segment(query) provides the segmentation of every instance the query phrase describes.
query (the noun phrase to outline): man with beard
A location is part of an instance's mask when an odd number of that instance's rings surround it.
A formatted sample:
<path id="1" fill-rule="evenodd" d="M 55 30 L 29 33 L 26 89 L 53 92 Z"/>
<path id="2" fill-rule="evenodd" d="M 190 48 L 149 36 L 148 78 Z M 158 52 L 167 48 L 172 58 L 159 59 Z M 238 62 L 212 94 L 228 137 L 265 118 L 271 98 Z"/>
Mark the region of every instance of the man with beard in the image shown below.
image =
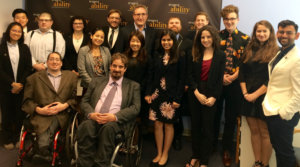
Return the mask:
<path id="1" fill-rule="evenodd" d="M 109 25 L 109 26 L 102 27 L 105 35 L 105 39 L 103 45 L 111 49 L 110 50 L 111 55 L 118 52 L 123 52 L 123 34 L 121 30 L 120 32 L 121 15 L 121 11 L 116 9 L 111 9 L 108 14 L 107 17 L 107 21 Z"/>
<path id="2" fill-rule="evenodd" d="M 289 20 L 283 20 L 278 25 L 277 38 L 282 47 L 276 56 L 270 61 L 268 66 L 269 72 L 269 81 L 266 95 L 262 105 L 263 105 L 264 114 L 266 115 L 266 120 L 268 127 L 271 142 L 276 153 L 277 167 L 296 167 L 296 161 L 292 144 L 294 127 L 298 124 L 299 119 L 300 101 L 300 50 L 295 46 L 294 41 L 299 38 L 298 25 Z"/>
<path id="3" fill-rule="evenodd" d="M 118 132 L 125 131 L 125 137 L 129 136 L 126 131 L 134 122 L 140 110 L 140 91 L 139 84 L 123 77 L 126 70 L 128 61 L 126 55 L 119 53 L 117 53 L 112 56 L 112 62 L 110 68 L 110 76 L 97 78 L 92 80 L 87 91 L 82 100 L 81 105 L 81 110 L 85 115 L 86 120 L 81 123 L 78 129 L 78 153 L 79 155 L 77 163 L 77 167 L 111 167 L 110 161 L 115 145 L 115 137 Z"/>

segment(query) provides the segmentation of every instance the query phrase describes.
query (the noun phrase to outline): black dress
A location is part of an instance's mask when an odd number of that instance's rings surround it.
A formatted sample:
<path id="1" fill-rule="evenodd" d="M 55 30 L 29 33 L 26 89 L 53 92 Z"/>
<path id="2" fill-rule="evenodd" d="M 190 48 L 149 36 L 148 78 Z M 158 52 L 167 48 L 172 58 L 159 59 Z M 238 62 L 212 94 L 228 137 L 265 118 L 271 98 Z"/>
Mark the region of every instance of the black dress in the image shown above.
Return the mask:
<path id="1" fill-rule="evenodd" d="M 240 65 L 239 80 L 241 82 L 245 82 L 247 91 L 249 94 L 254 92 L 258 89 L 263 85 L 267 86 L 268 80 L 268 63 L 265 63 L 249 61 L 247 63 L 243 63 Z M 249 117 L 254 117 L 263 119 L 265 118 L 262 107 L 262 102 L 264 98 L 265 94 L 262 95 L 256 99 L 254 103 L 246 101 L 244 97 L 242 103 L 241 115 Z"/>
<path id="2" fill-rule="evenodd" d="M 152 102 L 150 106 L 149 115 L 149 119 L 154 121 L 158 121 L 166 123 L 173 123 L 178 120 L 178 116 L 177 109 L 173 108 L 172 105 L 173 102 L 176 102 L 180 104 L 180 100 L 183 93 L 184 87 L 183 81 L 184 77 L 184 58 L 182 57 L 179 58 L 178 62 L 169 64 L 167 60 L 167 55 L 160 56 L 152 63 L 154 64 L 153 71 L 153 79 L 151 84 L 152 90 L 151 94 Z"/>

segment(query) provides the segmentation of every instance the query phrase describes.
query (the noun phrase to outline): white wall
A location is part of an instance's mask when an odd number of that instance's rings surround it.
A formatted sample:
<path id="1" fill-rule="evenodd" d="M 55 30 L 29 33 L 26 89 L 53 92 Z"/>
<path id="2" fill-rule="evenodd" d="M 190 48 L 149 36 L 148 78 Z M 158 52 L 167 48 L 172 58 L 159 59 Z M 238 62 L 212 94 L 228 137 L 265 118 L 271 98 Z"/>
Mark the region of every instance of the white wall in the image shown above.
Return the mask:
<path id="1" fill-rule="evenodd" d="M 279 0 L 223 0 L 222 7 L 231 4 L 238 6 L 239 8 L 240 21 L 238 25 L 238 29 L 247 34 L 251 35 L 253 27 L 255 23 L 261 20 L 268 20 L 273 26 L 276 32 L 278 23 L 282 20 L 288 19 L 293 21 L 300 26 L 300 17 L 299 13 L 300 1 L 298 0 L 285 0 L 287 1 Z M 300 48 L 300 40 L 296 40 L 296 44 Z M 225 28 L 224 27 L 223 23 L 221 23 L 221 29 Z M 297 30 L 300 31 L 300 28 Z"/>
<path id="2" fill-rule="evenodd" d="M 23 8 L 24 6 L 24 0 L 0 0 L 0 1 L 2 5 L 0 5 L 0 38 L 2 38 L 2 31 L 3 33 L 6 29 L 8 24 L 13 21 L 13 19 L 11 15 L 12 11 L 16 8 Z"/>

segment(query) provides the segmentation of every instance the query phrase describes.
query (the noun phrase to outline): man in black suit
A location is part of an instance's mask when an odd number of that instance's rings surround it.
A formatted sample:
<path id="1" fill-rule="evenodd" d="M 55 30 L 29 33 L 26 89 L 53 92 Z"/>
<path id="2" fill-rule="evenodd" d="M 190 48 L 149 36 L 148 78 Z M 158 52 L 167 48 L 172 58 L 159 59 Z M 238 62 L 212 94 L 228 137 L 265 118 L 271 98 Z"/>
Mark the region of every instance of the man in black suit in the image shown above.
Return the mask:
<path id="1" fill-rule="evenodd" d="M 122 35 L 122 31 L 120 31 L 121 15 L 121 11 L 117 9 L 111 9 L 108 14 L 107 17 L 107 21 L 109 25 L 109 26 L 102 27 L 105 35 L 105 39 L 103 45 L 111 49 L 110 50 L 111 55 L 118 52 L 122 52 L 124 51 Z"/>
<path id="2" fill-rule="evenodd" d="M 81 110 L 85 115 L 86 120 L 79 125 L 78 132 L 78 151 L 79 155 L 77 163 L 78 167 L 110 167 L 110 161 L 115 145 L 115 137 L 118 132 L 125 131 L 125 137 L 129 136 L 127 129 L 132 126 L 140 110 L 140 89 L 139 84 L 123 77 L 124 73 L 126 70 L 128 61 L 126 55 L 119 53 L 117 53 L 112 56 L 112 63 L 110 67 L 111 72 L 109 77 L 101 77 L 92 80 L 86 93 L 81 102 Z"/>
<path id="3" fill-rule="evenodd" d="M 182 54 L 180 55 L 185 56 L 186 59 L 186 61 L 188 56 L 191 56 L 192 44 L 193 44 L 191 40 L 187 38 L 184 38 L 180 33 L 182 29 L 181 21 L 179 17 L 170 17 L 168 23 L 168 29 L 169 29 L 176 33 L 177 42 L 178 44 L 178 51 Z M 175 150 L 181 150 L 181 137 L 183 130 L 182 114 L 184 110 L 188 110 L 187 100 L 187 96 L 185 92 L 183 100 L 184 99 L 181 104 L 182 104 L 179 111 L 180 111 L 180 113 L 178 122 L 174 124 L 174 135 L 173 146 Z M 187 85 L 187 81 L 185 84 L 185 90 L 189 89 L 188 88 Z M 181 69 L 186 71 L 185 72 L 185 74 L 187 70 L 185 69 Z"/>
<path id="4" fill-rule="evenodd" d="M 133 10 L 133 17 L 134 23 L 130 24 L 129 24 L 122 29 L 124 33 L 124 38 L 123 43 L 124 41 L 124 50 L 129 47 L 129 37 L 131 32 L 135 30 L 139 30 L 144 35 L 145 39 L 145 47 L 148 55 L 152 56 L 154 52 L 154 43 L 156 34 L 154 29 L 150 27 L 146 23 L 146 22 L 148 18 L 148 8 L 144 5 L 136 5 Z"/>

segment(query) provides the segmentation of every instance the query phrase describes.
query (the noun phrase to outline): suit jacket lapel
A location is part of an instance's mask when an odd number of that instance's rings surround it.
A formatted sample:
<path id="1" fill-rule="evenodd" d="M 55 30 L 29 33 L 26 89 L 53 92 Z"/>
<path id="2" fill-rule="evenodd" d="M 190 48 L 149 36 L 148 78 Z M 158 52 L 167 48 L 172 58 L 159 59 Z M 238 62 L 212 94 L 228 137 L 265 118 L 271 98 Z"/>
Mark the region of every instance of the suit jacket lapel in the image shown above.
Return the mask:
<path id="1" fill-rule="evenodd" d="M 121 109 L 124 108 L 125 108 L 127 101 L 128 97 L 128 93 L 129 87 L 128 89 L 129 84 L 127 82 L 129 81 L 125 78 L 123 78 L 122 85 L 122 98 Z"/>
<path id="2" fill-rule="evenodd" d="M 47 75 L 47 71 L 46 70 L 42 72 L 42 74 L 41 72 L 39 77 L 40 79 L 40 80 L 46 84 L 50 89 L 52 91 L 56 93 L 55 89 L 54 88 Z"/>
<path id="3" fill-rule="evenodd" d="M 61 79 L 59 87 L 57 92 L 59 95 L 62 90 L 64 86 L 65 84 L 66 86 L 66 83 L 68 79 L 68 78 L 64 71 L 62 71 Z"/>
<path id="4" fill-rule="evenodd" d="M 9 67 L 10 67 L 8 73 L 14 80 L 14 75 L 11 62 L 10 59 L 10 55 L 9 55 L 7 43 L 5 42 L 4 48 L 5 50 L 3 54 L 7 62 Z"/>
<path id="5" fill-rule="evenodd" d="M 105 78 L 99 85 L 96 89 L 95 92 L 96 90 L 95 94 L 96 92 L 96 98 L 91 100 L 93 100 L 94 101 L 93 105 L 94 104 L 93 108 L 95 109 L 96 106 L 98 101 L 99 101 L 100 98 L 109 80 L 109 77 L 105 77 Z"/>

